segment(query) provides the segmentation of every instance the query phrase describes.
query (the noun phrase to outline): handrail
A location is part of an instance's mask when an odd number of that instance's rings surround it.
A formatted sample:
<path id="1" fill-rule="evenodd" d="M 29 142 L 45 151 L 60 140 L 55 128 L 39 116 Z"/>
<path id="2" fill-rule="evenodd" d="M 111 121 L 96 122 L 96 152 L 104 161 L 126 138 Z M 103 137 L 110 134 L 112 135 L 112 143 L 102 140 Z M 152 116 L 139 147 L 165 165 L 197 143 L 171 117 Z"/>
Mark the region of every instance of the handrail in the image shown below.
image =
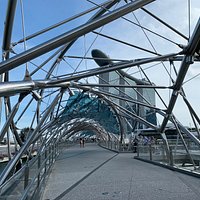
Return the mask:
<path id="1" fill-rule="evenodd" d="M 6 194 L 10 193 L 14 194 L 15 192 L 16 191 L 11 191 L 14 184 L 21 184 L 21 188 L 25 188 L 20 191 L 21 195 L 20 200 L 25 199 L 31 194 L 34 195 L 38 195 L 46 178 L 49 174 L 50 170 L 52 167 L 55 161 L 57 156 L 59 155 L 60 151 L 59 143 L 54 143 L 53 137 L 48 145 L 40 152 L 34 157 L 18 171 L 0 187 L 0 194 L 3 198 L 3 196 L 7 196 Z M 31 172 L 35 172 L 33 176 L 32 177 Z M 35 168 L 35 165 L 37 165 L 37 168 Z M 37 185 L 34 184 L 37 182 Z"/>

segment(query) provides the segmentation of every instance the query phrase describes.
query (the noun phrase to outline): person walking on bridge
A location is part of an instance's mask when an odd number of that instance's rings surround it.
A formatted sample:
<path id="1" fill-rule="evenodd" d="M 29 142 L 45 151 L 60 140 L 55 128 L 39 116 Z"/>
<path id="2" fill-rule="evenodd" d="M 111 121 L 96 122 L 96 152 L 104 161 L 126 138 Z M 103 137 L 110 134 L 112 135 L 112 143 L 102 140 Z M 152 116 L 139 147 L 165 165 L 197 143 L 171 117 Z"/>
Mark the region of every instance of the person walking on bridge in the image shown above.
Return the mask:
<path id="1" fill-rule="evenodd" d="M 85 145 L 85 139 L 84 138 L 80 138 L 80 147 L 84 147 Z"/>

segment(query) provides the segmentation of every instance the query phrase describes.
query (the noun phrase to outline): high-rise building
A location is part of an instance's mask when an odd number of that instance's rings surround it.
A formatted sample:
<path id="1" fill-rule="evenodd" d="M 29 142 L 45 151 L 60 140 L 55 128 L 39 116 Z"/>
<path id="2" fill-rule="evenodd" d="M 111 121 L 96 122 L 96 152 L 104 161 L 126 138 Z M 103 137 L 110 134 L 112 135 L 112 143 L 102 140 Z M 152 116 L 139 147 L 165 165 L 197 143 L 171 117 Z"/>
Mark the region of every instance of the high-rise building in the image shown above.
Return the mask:
<path id="1" fill-rule="evenodd" d="M 102 87 L 100 90 L 114 94 L 118 96 L 132 99 L 136 100 L 140 102 L 148 102 L 152 105 L 155 105 L 155 93 L 154 89 L 150 88 L 136 88 L 138 89 L 129 88 L 121 87 L 123 88 L 115 87 Z M 113 101 L 121 106 L 122 106 L 128 109 L 128 110 L 132 109 L 132 111 L 138 114 L 138 115 L 146 120 L 151 123 L 155 125 L 157 124 L 155 111 L 154 110 L 147 107 L 136 105 L 138 104 L 130 103 L 125 103 L 125 101 L 114 98 L 112 98 Z M 122 77 L 119 73 L 114 71 L 114 72 L 105 73 L 99 75 L 99 84 L 105 83 L 108 84 L 108 83 L 112 85 L 131 85 L 133 86 L 138 84 L 135 81 L 131 80 L 126 77 Z M 138 129 L 147 128 L 146 126 L 140 123 L 137 123 L 136 127 L 132 127 Z M 136 126 L 134 120 L 129 120 L 129 122 L 132 126 Z M 128 131 L 130 131 L 130 128 L 127 128 Z M 143 81 L 145 80 L 140 80 Z"/>
<path id="2" fill-rule="evenodd" d="M 149 85 L 149 84 L 146 80 L 142 79 L 138 79 L 129 75 L 122 70 L 116 70 L 118 71 L 106 72 L 108 73 L 99 74 L 99 84 L 105 84 L 116 85 L 116 87 L 100 87 L 99 90 L 117 95 L 118 96 L 133 99 L 140 102 L 150 103 L 151 105 L 155 105 L 155 92 L 153 88 L 135 88 L 117 87 L 117 85 Z M 155 125 L 157 125 L 156 114 L 154 110 L 134 103 L 127 103 L 124 101 L 119 99 L 113 98 L 112 97 L 112 101 L 129 110 L 131 110 L 141 117 L 148 121 L 149 122 Z M 101 67 L 108 65 L 112 65 L 113 63 L 109 59 L 109 57 L 99 50 L 93 50 L 92 55 L 97 64 Z M 126 125 L 128 126 L 124 127 L 126 132 L 130 133 L 131 132 L 135 129 L 140 129 L 147 128 L 146 126 L 141 123 L 136 122 L 136 120 L 126 118 L 128 119 L 128 123 L 124 123 L 126 124 L 130 124 L 132 126 Z M 104 58 L 105 60 L 102 59 Z"/>

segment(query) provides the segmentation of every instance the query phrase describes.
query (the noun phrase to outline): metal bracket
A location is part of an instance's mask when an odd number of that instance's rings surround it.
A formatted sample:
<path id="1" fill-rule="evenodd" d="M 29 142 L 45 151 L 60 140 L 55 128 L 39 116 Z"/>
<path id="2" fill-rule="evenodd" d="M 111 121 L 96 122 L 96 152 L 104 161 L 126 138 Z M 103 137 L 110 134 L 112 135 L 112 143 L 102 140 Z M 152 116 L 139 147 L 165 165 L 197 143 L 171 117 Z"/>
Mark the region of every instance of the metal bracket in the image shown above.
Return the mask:
<path id="1" fill-rule="evenodd" d="M 194 56 L 189 55 L 189 56 L 186 57 L 186 63 L 189 64 L 193 64 L 194 62 Z"/>

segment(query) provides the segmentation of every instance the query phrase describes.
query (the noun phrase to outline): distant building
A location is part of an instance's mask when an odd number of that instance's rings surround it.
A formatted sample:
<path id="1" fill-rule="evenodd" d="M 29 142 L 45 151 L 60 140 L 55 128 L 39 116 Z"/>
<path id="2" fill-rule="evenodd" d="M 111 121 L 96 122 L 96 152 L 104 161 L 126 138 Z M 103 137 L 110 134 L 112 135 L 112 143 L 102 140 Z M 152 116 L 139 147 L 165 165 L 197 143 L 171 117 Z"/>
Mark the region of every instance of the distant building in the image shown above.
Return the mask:
<path id="1" fill-rule="evenodd" d="M 150 88 L 137 88 L 137 89 L 121 87 L 100 87 L 99 89 L 100 91 L 109 92 L 118 96 L 127 98 L 134 99 L 140 102 L 145 102 L 145 103 L 149 102 L 151 105 L 155 105 L 155 93 L 154 89 Z M 99 74 L 99 84 L 108 84 L 108 83 L 112 85 L 150 85 L 147 81 L 143 79 L 141 80 L 134 77 L 119 69 L 119 70 L 116 71 Z M 147 107 L 142 106 L 134 103 L 126 103 L 122 100 L 114 98 L 112 98 L 112 101 L 129 110 L 131 110 L 141 117 L 148 121 L 149 122 L 155 125 L 157 125 L 156 115 L 155 111 Z M 98 49 L 94 49 L 91 53 L 94 60 L 97 64 L 101 67 L 109 66 L 114 64 L 110 58 L 105 53 Z M 127 123 L 123 123 L 128 125 L 124 128 L 127 133 L 130 133 L 136 129 L 140 129 L 147 128 L 146 126 L 142 124 L 137 122 L 131 118 L 129 118 Z M 125 117 L 124 120 L 126 120 Z"/>
<path id="2" fill-rule="evenodd" d="M 154 89 L 150 88 L 138 88 L 134 90 L 133 88 L 123 88 L 115 87 L 117 88 L 111 87 L 101 87 L 99 90 L 111 93 L 121 97 L 131 98 L 141 102 L 145 102 L 148 101 L 151 105 L 155 105 L 155 93 Z M 136 105 L 138 104 L 130 103 L 126 104 L 123 100 L 115 99 L 117 98 L 112 98 L 113 101 L 121 106 L 122 106 L 128 109 L 128 110 L 132 109 L 132 111 L 135 111 L 138 115 L 154 125 L 157 125 L 156 115 L 155 111 L 147 107 L 141 106 Z M 107 83 L 114 85 L 137 85 L 136 82 L 126 77 L 122 77 L 119 72 L 114 71 L 112 72 L 105 73 L 99 75 L 99 84 L 109 84 Z M 140 129 L 147 128 L 146 126 L 140 123 L 136 123 L 136 121 L 131 119 L 128 119 L 129 123 L 131 124 L 133 129 Z M 130 126 L 127 125 L 127 127 L 124 127 L 127 133 L 130 133 L 134 130 L 131 130 Z M 140 81 L 144 81 L 146 80 L 142 80 Z"/>

